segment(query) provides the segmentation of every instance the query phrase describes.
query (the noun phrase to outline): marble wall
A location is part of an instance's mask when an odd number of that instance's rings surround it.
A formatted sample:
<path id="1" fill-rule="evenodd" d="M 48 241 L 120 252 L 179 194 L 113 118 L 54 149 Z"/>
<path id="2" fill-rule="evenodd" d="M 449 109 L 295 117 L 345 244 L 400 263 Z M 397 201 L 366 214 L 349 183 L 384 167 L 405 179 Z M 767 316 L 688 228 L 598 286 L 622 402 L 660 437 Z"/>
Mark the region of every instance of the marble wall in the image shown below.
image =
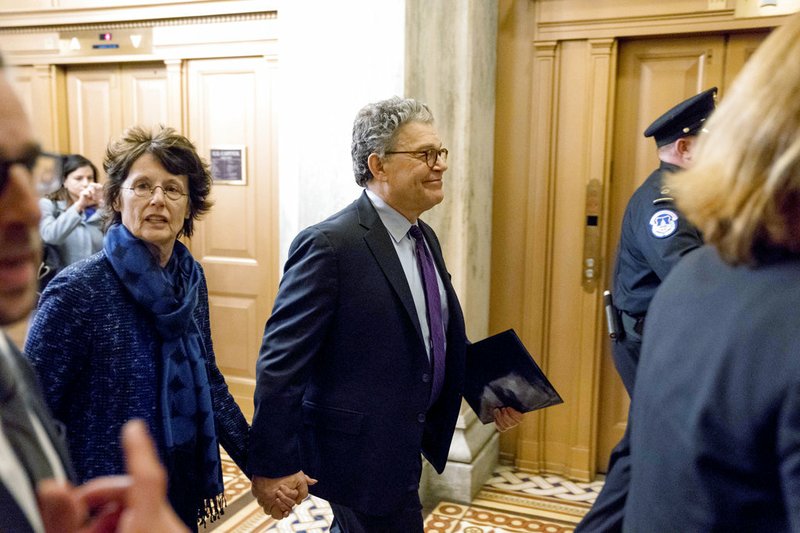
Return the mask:
<path id="1" fill-rule="evenodd" d="M 427 102 L 435 115 L 441 138 L 450 151 L 446 180 L 446 197 L 444 202 L 422 217 L 435 228 L 442 243 L 447 263 L 464 310 L 468 334 L 473 341 L 483 338 L 488 331 L 491 242 L 491 220 L 494 135 L 496 47 L 498 6 L 496 0 L 407 0 L 405 89 L 407 95 Z"/>
<path id="2" fill-rule="evenodd" d="M 351 203 L 363 190 L 354 182 L 350 152 L 352 125 L 356 112 L 367 103 L 403 94 L 405 26 L 405 0 L 331 2 L 327 0 L 284 1 L 280 9 L 279 61 L 280 69 L 279 163 L 281 272 L 291 241 L 300 230 L 325 218 Z"/>

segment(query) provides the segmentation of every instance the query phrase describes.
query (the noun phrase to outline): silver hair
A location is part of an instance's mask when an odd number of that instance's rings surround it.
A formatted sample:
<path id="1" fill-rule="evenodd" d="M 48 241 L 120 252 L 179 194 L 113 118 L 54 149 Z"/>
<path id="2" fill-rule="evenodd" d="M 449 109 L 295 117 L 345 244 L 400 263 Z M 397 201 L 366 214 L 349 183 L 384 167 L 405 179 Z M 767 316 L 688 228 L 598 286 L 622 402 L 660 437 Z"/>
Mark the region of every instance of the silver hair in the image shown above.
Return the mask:
<path id="1" fill-rule="evenodd" d="M 411 122 L 417 122 L 427 124 L 433 123 L 434 119 L 432 114 L 426 105 L 413 99 L 396 97 L 366 105 L 357 113 L 353 126 L 351 152 L 356 183 L 363 187 L 374 177 L 366 164 L 371 153 L 375 153 L 381 158 L 391 148 L 400 127 Z"/>

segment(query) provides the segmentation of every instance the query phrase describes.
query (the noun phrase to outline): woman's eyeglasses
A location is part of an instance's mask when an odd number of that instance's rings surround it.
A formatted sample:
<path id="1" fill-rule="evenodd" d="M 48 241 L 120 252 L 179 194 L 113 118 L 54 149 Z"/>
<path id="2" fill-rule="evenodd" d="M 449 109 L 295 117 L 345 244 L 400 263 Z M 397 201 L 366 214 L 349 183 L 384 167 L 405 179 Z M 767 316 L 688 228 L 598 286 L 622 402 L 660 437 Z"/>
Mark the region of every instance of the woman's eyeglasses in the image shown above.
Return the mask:
<path id="1" fill-rule="evenodd" d="M 164 186 L 160 185 L 153 186 L 144 182 L 137 183 L 132 187 L 121 187 L 122 189 L 131 190 L 137 197 L 144 198 L 151 198 L 155 194 L 155 190 L 159 188 L 161 189 L 165 197 L 173 201 L 176 201 L 187 195 L 178 185 L 168 184 Z"/>

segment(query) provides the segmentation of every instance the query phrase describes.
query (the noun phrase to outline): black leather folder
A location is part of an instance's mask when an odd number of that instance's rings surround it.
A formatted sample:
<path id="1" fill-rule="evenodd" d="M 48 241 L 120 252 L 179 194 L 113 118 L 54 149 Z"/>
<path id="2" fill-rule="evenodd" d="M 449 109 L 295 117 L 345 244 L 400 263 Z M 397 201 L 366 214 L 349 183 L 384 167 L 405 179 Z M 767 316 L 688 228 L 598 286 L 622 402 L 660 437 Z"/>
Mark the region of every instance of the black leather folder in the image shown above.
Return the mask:
<path id="1" fill-rule="evenodd" d="M 494 408 L 508 406 L 524 413 L 562 403 L 562 399 L 518 337 L 512 328 L 467 346 L 466 371 L 464 397 L 483 423 L 490 423 L 494 421 Z"/>

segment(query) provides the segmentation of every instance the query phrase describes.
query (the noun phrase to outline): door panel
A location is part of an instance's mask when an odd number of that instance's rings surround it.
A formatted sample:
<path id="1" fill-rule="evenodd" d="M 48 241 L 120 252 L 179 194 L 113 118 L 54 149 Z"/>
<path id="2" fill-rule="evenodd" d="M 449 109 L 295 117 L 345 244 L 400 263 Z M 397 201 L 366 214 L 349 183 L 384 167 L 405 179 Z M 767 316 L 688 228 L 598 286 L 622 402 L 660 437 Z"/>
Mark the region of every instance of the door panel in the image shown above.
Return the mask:
<path id="1" fill-rule="evenodd" d="M 100 170 L 106 147 L 110 139 L 119 135 L 123 128 L 119 73 L 119 68 L 115 66 L 99 65 L 97 66 L 80 66 L 69 68 L 67 72 L 67 90 L 70 140 L 69 147 L 70 152 L 81 154 L 90 159 Z"/>
<path id="2" fill-rule="evenodd" d="M 622 217 L 628 200 L 638 186 L 658 164 L 653 140 L 642 136 L 642 132 L 655 118 L 681 100 L 713 86 L 718 86 L 722 97 L 741 69 L 760 43 L 767 37 L 768 31 L 703 37 L 639 40 L 620 43 L 612 174 L 609 207 L 610 232 L 608 241 L 611 248 L 606 253 L 610 266 L 614 264 Z M 598 429 L 597 464 L 604 469 L 613 448 L 623 435 L 627 420 L 628 396 L 614 367 L 609 342 L 604 347 L 602 358 Z M 607 286 L 611 286 L 612 268 L 607 271 Z"/>
<path id="3" fill-rule="evenodd" d="M 118 137 L 129 127 L 136 125 L 149 127 L 160 124 L 167 124 L 167 79 L 164 64 L 139 65 L 135 64 L 79 66 L 69 67 L 66 73 L 70 139 L 69 151 L 87 156 L 101 170 L 106 148 L 109 141 Z"/>
<path id="4" fill-rule="evenodd" d="M 726 57 L 724 77 L 724 89 L 727 89 L 733 82 L 738 74 L 763 40 L 769 35 L 769 31 L 757 32 L 730 35 L 726 49 Z"/>
<path id="5" fill-rule="evenodd" d="M 233 394 L 247 416 L 252 416 L 255 365 L 264 325 L 277 290 L 278 275 L 276 142 L 271 104 L 274 80 L 274 66 L 262 58 L 188 61 L 189 134 L 203 157 L 208 158 L 212 147 L 233 145 L 244 148 L 245 184 L 215 183 L 211 190 L 215 206 L 198 226 L 190 244 L 193 254 L 203 265 L 208 280 L 213 340 L 217 359 Z"/>
<path id="6" fill-rule="evenodd" d="M 25 110 L 26 116 L 31 117 L 31 122 L 33 123 L 34 112 L 36 108 L 33 103 L 34 95 L 34 82 L 33 84 L 34 71 L 33 67 L 24 66 L 18 67 L 8 67 L 9 74 L 8 78 L 12 86 L 15 90 Z M 34 131 L 38 134 L 40 132 Z"/>
<path id="7" fill-rule="evenodd" d="M 652 39 L 624 42 L 620 43 L 619 51 L 612 175 L 609 199 L 609 249 L 606 253 L 610 267 L 607 271 L 606 286 L 610 287 L 622 217 L 628 200 L 633 192 L 659 164 L 653 139 L 643 137 L 643 132 L 652 121 L 678 102 L 712 86 L 721 86 L 725 45 L 724 36 L 669 39 Z M 629 399 L 613 364 L 610 343 L 605 343 L 602 356 L 598 431 L 597 464 L 600 470 L 605 470 L 611 450 L 621 438 L 625 430 Z"/>
<path id="8" fill-rule="evenodd" d="M 122 123 L 125 128 L 135 125 L 151 128 L 163 125 L 179 129 L 181 125 L 168 123 L 168 90 L 166 68 L 162 65 L 136 67 L 128 66 L 121 68 L 120 72 L 122 101 L 126 103 L 122 108 Z"/>

